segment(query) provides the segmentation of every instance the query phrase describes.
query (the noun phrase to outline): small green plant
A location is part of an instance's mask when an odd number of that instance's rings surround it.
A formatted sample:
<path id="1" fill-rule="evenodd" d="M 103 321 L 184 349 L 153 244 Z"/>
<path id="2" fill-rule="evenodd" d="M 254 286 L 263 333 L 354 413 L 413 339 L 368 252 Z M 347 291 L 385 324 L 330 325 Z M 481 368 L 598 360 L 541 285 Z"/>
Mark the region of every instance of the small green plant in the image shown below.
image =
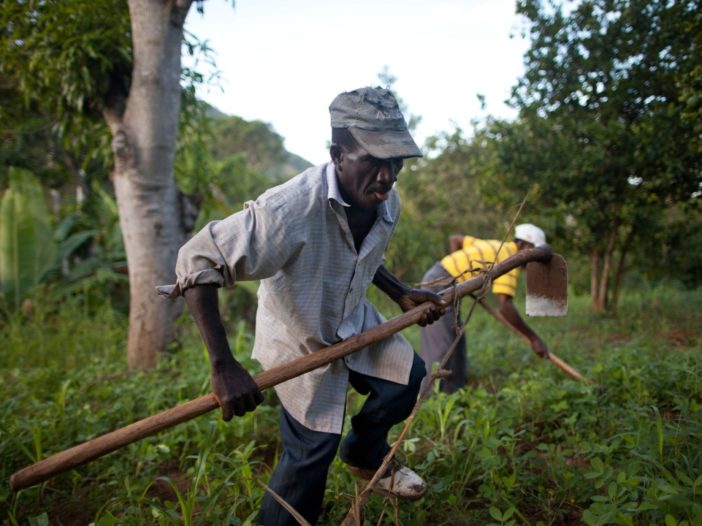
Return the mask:
<path id="1" fill-rule="evenodd" d="M 511 518 L 514 515 L 515 509 L 514 507 L 507 508 L 504 512 L 492 505 L 489 509 L 490 516 L 497 522 L 488 523 L 488 526 L 513 526 L 517 524 L 515 520 Z"/>

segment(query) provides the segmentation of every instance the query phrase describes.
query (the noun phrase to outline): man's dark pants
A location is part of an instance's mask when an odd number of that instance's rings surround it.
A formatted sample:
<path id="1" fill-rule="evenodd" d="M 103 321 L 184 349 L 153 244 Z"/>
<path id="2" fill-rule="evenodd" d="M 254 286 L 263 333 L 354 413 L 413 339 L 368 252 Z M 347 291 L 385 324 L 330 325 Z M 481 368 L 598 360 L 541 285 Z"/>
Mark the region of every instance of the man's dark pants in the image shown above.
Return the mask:
<path id="1" fill-rule="evenodd" d="M 453 308 L 448 308 L 443 316 L 434 323 L 421 328 L 420 333 L 420 354 L 426 364 L 428 374 L 426 381 L 428 381 L 433 362 L 440 362 L 448 351 L 456 337 L 456 326 L 461 324 L 460 319 L 456 320 L 456 315 Z M 465 335 L 462 335 L 444 368 L 452 372 L 440 381 L 441 392 L 452 393 L 467 384 L 467 352 Z M 445 284 L 434 286 L 427 285 L 422 287 L 437 292 L 448 287 L 445 282 L 452 277 L 438 262 L 425 273 L 422 279 L 422 284 L 440 280 Z"/>
<path id="2" fill-rule="evenodd" d="M 408 385 L 403 385 L 350 371 L 349 383 L 360 393 L 368 396 L 360 412 L 351 419 L 352 428 L 340 447 L 340 458 L 348 464 L 358 467 L 372 469 L 377 468 L 390 448 L 387 442 L 387 435 L 392 426 L 406 419 L 415 404 L 421 381 L 426 371 L 425 365 L 419 356 L 415 354 Z M 283 450 L 270 481 L 269 486 L 313 525 L 320 516 L 328 469 L 334 457 L 341 438 L 338 434 L 313 431 L 301 425 L 281 407 L 280 432 Z M 260 512 L 259 521 L 266 526 L 298 525 L 297 521 L 266 492 Z"/>

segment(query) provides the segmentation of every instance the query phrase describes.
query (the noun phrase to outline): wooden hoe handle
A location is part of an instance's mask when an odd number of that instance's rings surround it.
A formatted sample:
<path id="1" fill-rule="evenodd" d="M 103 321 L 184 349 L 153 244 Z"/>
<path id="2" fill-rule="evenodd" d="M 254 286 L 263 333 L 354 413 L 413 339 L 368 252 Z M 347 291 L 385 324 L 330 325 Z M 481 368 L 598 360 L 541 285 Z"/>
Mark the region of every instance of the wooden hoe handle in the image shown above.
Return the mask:
<path id="1" fill-rule="evenodd" d="M 55 454 L 11 474 L 10 485 L 12 490 L 17 491 L 42 482 L 56 475 L 91 461 L 129 444 L 168 428 L 206 413 L 218 407 L 215 397 L 210 393 L 155 415 L 148 417 Z M 384 339 L 418 322 L 425 311 L 433 307 L 432 302 L 427 302 L 365 332 L 328 347 L 256 375 L 254 380 L 261 391 L 325 365 Z M 491 280 L 531 261 L 548 261 L 552 255 L 549 249 L 533 248 L 521 251 L 500 263 L 495 264 L 490 271 L 466 281 L 444 292 L 443 298 L 450 302 L 480 289 L 486 279 Z"/>

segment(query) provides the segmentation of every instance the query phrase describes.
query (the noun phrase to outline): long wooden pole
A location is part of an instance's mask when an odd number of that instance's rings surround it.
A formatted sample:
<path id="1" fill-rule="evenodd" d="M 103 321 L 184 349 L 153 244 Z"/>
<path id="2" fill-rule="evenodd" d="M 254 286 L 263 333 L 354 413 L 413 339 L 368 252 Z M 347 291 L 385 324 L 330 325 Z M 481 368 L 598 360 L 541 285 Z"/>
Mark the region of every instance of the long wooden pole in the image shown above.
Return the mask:
<path id="1" fill-rule="evenodd" d="M 502 323 L 515 334 L 521 337 L 528 343 L 530 343 L 528 337 L 511 324 L 500 312 L 494 309 L 481 298 L 478 298 L 472 294 L 470 295 L 490 314 L 496 319 Z M 572 377 L 577 380 L 589 383 L 589 381 L 585 378 L 575 369 L 569 365 L 549 350 L 548 359 L 555 365 Z"/>
<path id="2" fill-rule="evenodd" d="M 10 485 L 12 490 L 17 491 L 45 481 L 56 475 L 96 459 L 129 444 L 168 428 L 206 413 L 218 407 L 215 397 L 210 393 L 155 415 L 148 417 L 55 454 L 11 474 Z M 432 302 L 427 302 L 384 323 L 341 342 L 256 375 L 254 380 L 261 391 L 330 363 L 384 339 L 418 322 L 424 313 L 433 307 Z M 521 251 L 500 263 L 495 264 L 489 271 L 443 292 L 442 297 L 449 302 L 478 290 L 486 280 L 491 280 L 527 263 L 534 261 L 548 262 L 552 254 L 549 249 L 533 248 Z"/>

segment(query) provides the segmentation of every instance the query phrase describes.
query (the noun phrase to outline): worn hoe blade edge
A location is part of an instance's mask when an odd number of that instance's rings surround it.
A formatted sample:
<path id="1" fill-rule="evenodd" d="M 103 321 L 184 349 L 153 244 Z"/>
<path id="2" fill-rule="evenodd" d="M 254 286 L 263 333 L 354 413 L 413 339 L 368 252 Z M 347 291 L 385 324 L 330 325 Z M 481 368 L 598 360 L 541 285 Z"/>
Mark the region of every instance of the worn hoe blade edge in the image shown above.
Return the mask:
<path id="1" fill-rule="evenodd" d="M 530 316 L 566 316 L 568 308 L 567 287 L 567 267 L 565 259 L 558 254 L 553 254 L 548 263 L 536 262 L 531 262 L 526 265 L 527 281 L 526 314 Z"/>
<path id="2" fill-rule="evenodd" d="M 526 313 L 530 316 L 565 316 L 568 311 L 568 307 L 567 300 L 559 300 L 548 297 L 542 296 L 528 295 L 526 299 Z"/>

